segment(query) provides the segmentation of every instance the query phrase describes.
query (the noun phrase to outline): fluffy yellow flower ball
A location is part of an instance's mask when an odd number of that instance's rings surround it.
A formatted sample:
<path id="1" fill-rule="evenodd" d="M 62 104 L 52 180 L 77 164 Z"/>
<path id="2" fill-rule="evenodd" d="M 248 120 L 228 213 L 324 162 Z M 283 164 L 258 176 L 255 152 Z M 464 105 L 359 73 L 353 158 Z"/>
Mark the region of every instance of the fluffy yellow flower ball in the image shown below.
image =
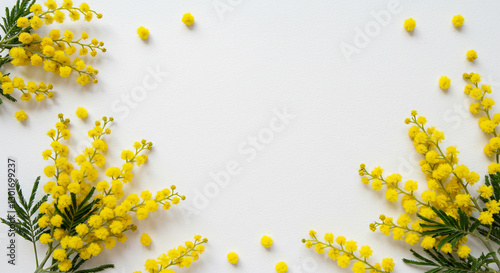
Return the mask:
<path id="1" fill-rule="evenodd" d="M 413 31 L 416 25 L 416 21 L 412 18 L 409 18 L 404 21 L 404 28 L 408 31 Z"/>
<path id="2" fill-rule="evenodd" d="M 394 270 L 395 263 L 394 263 L 392 258 L 384 258 L 382 261 L 382 267 L 385 271 L 390 272 Z"/>
<path id="3" fill-rule="evenodd" d="M 239 258 L 237 254 L 235 252 L 231 252 L 227 254 L 227 258 L 229 263 L 234 264 L 238 263 Z"/>
<path id="4" fill-rule="evenodd" d="M 439 80 L 439 85 L 441 89 L 445 90 L 449 88 L 450 87 L 451 81 L 447 76 L 441 76 Z"/>
<path id="5" fill-rule="evenodd" d="M 78 107 L 76 111 L 76 116 L 81 119 L 85 119 L 88 115 L 88 113 L 86 109 L 82 107 Z"/>
<path id="6" fill-rule="evenodd" d="M 459 15 L 455 15 L 452 19 L 452 22 L 455 27 L 460 27 L 462 26 L 464 21 L 464 17 L 462 15 L 458 14 Z"/>
<path id="7" fill-rule="evenodd" d="M 146 40 L 144 39 L 148 39 L 149 35 L 149 30 L 146 28 L 142 26 L 137 29 L 137 33 L 141 39 Z"/>
<path id="8" fill-rule="evenodd" d="M 278 273 L 284 273 L 288 271 L 288 267 L 286 263 L 284 262 L 278 262 L 280 263 L 276 264 L 275 268 Z"/>
<path id="9" fill-rule="evenodd" d="M 268 248 L 272 246 L 273 242 L 272 238 L 270 236 L 264 235 L 261 239 L 261 243 L 264 247 Z"/>
<path id="10" fill-rule="evenodd" d="M 27 114 L 22 110 L 19 111 L 14 114 L 15 118 L 19 121 L 23 121 L 26 120 L 27 116 Z"/>
<path id="11" fill-rule="evenodd" d="M 468 52 L 467 50 L 466 57 L 468 61 L 475 61 L 473 60 L 477 59 L 478 55 L 477 57 L 477 52 L 474 50 L 469 50 Z"/>
<path id="12" fill-rule="evenodd" d="M 463 245 L 459 246 L 457 250 L 457 254 L 458 254 L 460 258 L 464 259 L 468 257 L 471 250 L 467 245 Z"/>
<path id="13" fill-rule="evenodd" d="M 188 25 L 188 26 L 193 24 L 195 20 L 193 16 L 192 17 L 191 13 L 185 13 L 182 18 L 182 22 L 187 25 Z"/>
<path id="14" fill-rule="evenodd" d="M 149 246 L 151 244 L 151 240 L 150 236 L 146 233 L 143 233 L 140 239 L 141 244 L 144 246 Z"/>

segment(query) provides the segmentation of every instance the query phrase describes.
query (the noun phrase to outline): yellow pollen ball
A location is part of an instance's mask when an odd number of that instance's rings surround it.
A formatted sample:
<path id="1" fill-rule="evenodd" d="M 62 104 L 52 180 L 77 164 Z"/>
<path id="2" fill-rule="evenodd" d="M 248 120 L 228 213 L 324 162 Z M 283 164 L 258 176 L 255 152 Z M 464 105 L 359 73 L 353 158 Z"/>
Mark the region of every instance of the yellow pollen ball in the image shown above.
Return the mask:
<path id="1" fill-rule="evenodd" d="M 191 13 L 185 13 L 182 18 L 182 22 L 186 25 L 188 26 L 193 24 L 195 20 L 193 16 L 192 17 Z"/>
<path id="2" fill-rule="evenodd" d="M 413 18 L 409 18 L 404 21 L 404 28 L 408 31 L 413 31 L 416 26 L 416 22 Z"/>
<path id="3" fill-rule="evenodd" d="M 85 119 L 88 115 L 88 113 L 86 109 L 82 107 L 78 107 L 76 111 L 76 113 L 77 117 L 81 119 Z"/>
<path id="4" fill-rule="evenodd" d="M 142 26 L 137 29 L 137 33 L 140 38 L 144 40 L 147 39 L 148 39 L 149 35 L 149 30 L 146 28 Z"/>
<path id="5" fill-rule="evenodd" d="M 229 263 L 234 264 L 238 263 L 239 258 L 237 254 L 235 252 L 231 252 L 227 254 L 227 258 Z"/>

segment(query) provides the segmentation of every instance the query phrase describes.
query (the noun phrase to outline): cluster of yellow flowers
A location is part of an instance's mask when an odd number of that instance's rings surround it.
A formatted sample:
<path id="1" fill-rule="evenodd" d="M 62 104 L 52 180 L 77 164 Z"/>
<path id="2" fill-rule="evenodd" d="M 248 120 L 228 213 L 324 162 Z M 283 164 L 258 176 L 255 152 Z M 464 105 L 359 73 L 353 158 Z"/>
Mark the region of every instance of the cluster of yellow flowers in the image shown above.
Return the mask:
<path id="1" fill-rule="evenodd" d="M 22 29 L 19 34 L 1 41 L 1 49 L 8 49 L 11 62 L 14 66 L 43 66 L 43 69 L 65 78 L 69 77 L 73 71 L 78 74 L 76 81 L 83 86 L 90 82 L 97 83 L 96 76 L 99 71 L 87 64 L 80 57 L 87 55 L 94 57 L 98 54 L 98 51 L 105 52 L 104 43 L 95 39 L 90 39 L 88 33 L 82 32 L 78 37 L 70 30 L 62 31 L 58 29 L 52 29 L 47 36 L 43 37 L 36 33 L 29 33 L 33 30 L 38 30 L 44 25 L 50 25 L 55 22 L 60 23 L 64 22 L 66 18 L 66 12 L 71 20 L 76 21 L 83 17 L 85 21 L 91 21 L 95 15 L 99 20 L 103 16 L 91 9 L 88 4 L 83 3 L 78 7 L 73 5 L 72 0 L 64 0 L 60 6 L 53 0 L 48 0 L 44 3 L 45 9 L 39 4 L 32 5 L 30 9 L 31 15 L 27 17 L 20 17 L 17 21 L 17 26 Z M 37 84 L 31 81 L 25 84 L 23 79 L 17 77 L 11 78 L 0 74 L 0 81 L 4 94 L 12 94 L 16 89 L 22 93 L 21 100 L 28 101 L 32 99 L 32 93 L 37 101 L 53 97 L 52 86 L 42 82 Z M 78 51 L 79 57 L 71 58 Z M 23 44 L 12 43 L 16 39 Z"/>
<path id="2" fill-rule="evenodd" d="M 463 78 L 471 83 L 467 84 L 464 89 L 464 93 L 470 96 L 475 102 L 471 103 L 469 109 L 472 114 L 476 114 L 483 113 L 484 115 L 479 118 L 478 124 L 482 131 L 491 136 L 489 143 L 484 146 L 484 153 L 488 156 L 495 156 L 496 162 L 491 163 L 488 169 L 490 174 L 493 174 L 500 171 L 499 156 L 500 150 L 500 138 L 496 132 L 496 128 L 500 122 L 500 113 L 493 114 L 491 111 L 495 101 L 491 98 L 485 96 L 492 93 L 491 85 L 483 84 L 480 87 L 481 77 L 478 73 L 464 73 Z"/>
<path id="3" fill-rule="evenodd" d="M 135 165 L 139 166 L 145 163 L 148 157 L 143 152 L 152 149 L 152 143 L 144 140 L 133 143 L 134 150 L 123 150 L 120 157 L 126 162 L 120 167 L 110 167 L 103 171 L 106 160 L 104 154 L 109 147 L 104 137 L 112 132 L 107 126 L 112 122 L 113 118 L 102 117 L 102 121 L 95 121 L 95 127 L 88 131 L 88 135 L 92 141 L 92 146 L 85 149 L 78 155 L 74 159 L 76 166 L 68 159 L 69 147 L 61 142 L 69 139 L 71 135 L 69 128 L 70 120 L 59 114 L 59 119 L 54 128 L 46 133 L 51 139 L 51 148 L 43 151 L 43 160 L 51 160 L 51 164 L 45 167 L 44 174 L 52 180 L 45 184 L 43 188 L 52 200 L 43 203 L 40 208 L 41 217 L 38 221 L 39 226 L 49 230 L 39 238 L 40 243 L 48 245 L 48 251 L 56 262 L 49 267 L 58 267 L 60 271 L 68 271 L 73 267 L 75 262 L 87 260 L 100 254 L 104 248 L 112 249 L 118 242 L 124 243 L 127 239 L 125 232 L 134 231 L 138 228 L 133 222 L 132 214 L 139 220 L 147 218 L 149 214 L 158 210 L 160 205 L 166 210 L 186 198 L 175 191 L 175 186 L 158 191 L 154 196 L 150 191 L 146 190 L 139 194 L 131 194 L 125 197 L 124 184 L 129 183 L 134 179 L 132 171 Z M 96 181 L 102 171 L 109 180 Z"/>
<path id="4" fill-rule="evenodd" d="M 199 234 L 194 237 L 194 241 L 186 241 L 184 245 L 180 245 L 176 248 L 171 249 L 166 253 L 161 254 L 157 259 L 148 259 L 145 263 L 145 268 L 146 272 L 151 273 L 174 273 L 176 272 L 170 268 L 174 266 L 179 268 L 188 267 L 195 261 L 199 259 L 199 255 L 203 253 L 206 247 L 202 244 L 209 242 L 206 238 L 202 238 Z M 136 271 L 133 273 L 141 273 L 141 271 Z"/>
<path id="5" fill-rule="evenodd" d="M 372 255 L 373 252 L 370 246 L 365 245 L 358 248 L 357 242 L 352 240 L 347 241 L 347 239 L 343 236 L 337 236 L 335 239 L 333 233 L 326 233 L 324 236 L 324 241 L 320 241 L 317 237 L 317 232 L 313 230 L 309 231 L 310 240 L 303 239 L 302 241 L 308 249 L 314 246 L 314 250 L 319 254 L 326 253 L 332 260 L 336 260 L 339 267 L 344 268 L 350 265 L 353 260 L 354 262 L 352 269 L 354 273 L 365 273 L 368 269 L 370 273 L 381 272 L 393 272 L 395 264 L 392 258 L 384 258 L 381 263 L 370 264 L 367 259 Z"/>
<path id="6" fill-rule="evenodd" d="M 445 149 L 439 144 L 445 139 L 444 133 L 433 127 L 424 127 L 427 122 L 425 117 L 417 115 L 416 111 L 411 112 L 412 117 L 405 120 L 405 124 L 414 124 L 409 130 L 409 135 L 413 142 L 416 151 L 425 157 L 419 162 L 422 171 L 427 177 L 427 189 L 417 197 L 415 192 L 418 188 L 418 182 L 410 180 L 406 181 L 403 187 L 398 184 L 403 180 L 400 174 L 391 174 L 384 177 L 382 167 L 377 167 L 368 172 L 365 165 L 361 164 L 359 172 L 365 185 L 371 183 L 372 189 L 380 191 L 385 185 L 386 189 L 385 198 L 391 202 L 396 202 L 401 195 L 401 204 L 405 212 L 399 216 L 397 220 L 383 215 L 379 216 L 380 222 L 370 223 L 370 229 L 374 232 L 377 228 L 385 235 L 392 235 L 395 240 L 403 240 L 412 246 L 418 243 L 425 249 L 430 249 L 438 246 L 441 239 L 427 235 L 421 236 L 425 230 L 421 225 L 427 223 L 422 220 L 412 221 L 412 217 L 417 213 L 425 218 L 433 220 L 438 218 L 432 207 L 442 210 L 448 215 L 458 219 L 460 210 L 470 216 L 473 211 L 479 212 L 478 221 L 484 225 L 492 225 L 494 215 L 500 213 L 500 203 L 494 200 L 487 201 L 485 211 L 477 204 L 480 198 L 488 199 L 492 196 L 493 190 L 492 186 L 481 185 L 477 191 L 480 195 L 472 197 L 468 188 L 478 182 L 480 177 L 476 172 L 470 171 L 467 166 L 458 164 L 458 151 L 455 146 L 450 146 Z M 491 120 L 486 106 L 492 103 L 488 100 L 483 104 L 485 94 L 491 92 L 490 86 L 483 86 L 483 90 L 477 87 L 480 80 L 480 75 L 471 73 L 463 76 L 474 83 L 476 87 L 466 86 L 466 93 L 470 95 L 475 87 L 473 98 L 481 102 L 471 104 L 471 111 L 476 114 L 480 110 L 486 112 L 486 117 L 480 119 L 479 125 L 485 132 L 494 134 L 495 139 L 494 129 L 498 124 Z M 443 243 L 439 248 L 444 253 L 456 252 L 459 257 L 464 258 L 468 257 L 471 249 L 467 244 L 467 237 L 463 236 L 453 248 L 450 242 Z M 497 151 L 498 146 L 491 146 L 491 142 L 485 148 L 485 152 L 490 155 Z M 489 168 L 490 175 L 500 170 L 500 164 L 492 163 Z"/>
<path id="7" fill-rule="evenodd" d="M 425 117 L 417 115 L 416 111 L 411 112 L 412 117 L 405 120 L 405 124 L 414 124 L 409 130 L 409 135 L 413 142 L 416 151 L 425 157 L 419 162 L 422 172 L 427 176 L 427 189 L 421 193 L 419 199 L 414 192 L 418 189 L 418 182 L 410 180 L 406 181 L 403 187 L 398 184 L 403 180 L 400 174 L 393 174 L 383 177 L 383 168 L 377 167 L 369 172 L 363 163 L 360 167 L 359 174 L 363 176 L 362 181 L 365 185 L 371 183 L 374 190 L 381 190 L 385 185 L 387 189 L 385 195 L 386 199 L 395 203 L 401 195 L 401 203 L 405 213 L 399 216 L 395 224 L 392 217 L 380 216 L 381 222 L 370 223 L 370 230 L 375 231 L 378 227 L 383 234 L 388 235 L 392 233 L 394 240 L 403 240 L 411 246 L 421 241 L 422 225 L 425 221 L 419 220 L 412 222 L 411 216 L 417 213 L 426 218 L 434 220 L 437 216 L 432 207 L 442 210 L 454 218 L 458 218 L 458 209 L 469 215 L 475 210 L 482 213 L 479 219 L 483 224 L 491 224 L 493 212 L 499 213 L 492 205 L 492 210 L 482 212 L 477 202 L 479 197 L 472 197 L 467 186 L 475 184 L 481 178 L 477 173 L 469 170 L 467 166 L 458 164 L 458 151 L 455 146 L 450 146 L 445 149 L 439 145 L 445 138 L 444 133 L 433 127 L 425 128 L 427 121 Z M 468 238 L 464 236 L 455 249 L 459 256 L 463 258 L 468 256 L 470 249 L 466 244 Z M 431 236 L 424 236 L 420 246 L 426 249 L 434 248 L 440 242 Z M 492 191 L 492 186 L 481 185 L 478 191 L 482 197 L 487 198 L 491 197 Z M 446 253 L 451 253 L 453 249 L 451 243 L 447 243 L 440 249 Z"/>
<path id="8" fill-rule="evenodd" d="M 4 75 L 0 72 L 0 83 L 4 94 L 13 94 L 14 90 L 18 90 L 21 94 L 20 99 L 23 101 L 29 101 L 33 98 L 37 101 L 42 101 L 46 98 L 51 98 L 55 95 L 51 91 L 53 88 L 52 84 L 48 84 L 48 85 L 43 82 L 41 82 L 38 84 L 32 81 L 25 83 L 23 79 L 18 77 L 14 77 L 11 79 L 8 75 Z"/>

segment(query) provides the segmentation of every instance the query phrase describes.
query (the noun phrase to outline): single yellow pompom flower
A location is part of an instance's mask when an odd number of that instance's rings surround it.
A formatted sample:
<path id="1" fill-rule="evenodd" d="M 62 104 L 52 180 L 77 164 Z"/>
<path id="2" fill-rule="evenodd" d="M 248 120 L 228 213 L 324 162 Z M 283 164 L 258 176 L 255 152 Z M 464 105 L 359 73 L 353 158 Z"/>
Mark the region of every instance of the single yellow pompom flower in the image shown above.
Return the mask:
<path id="1" fill-rule="evenodd" d="M 234 264 L 238 263 L 239 258 L 237 254 L 234 252 L 230 252 L 227 256 L 227 258 L 229 262 L 229 263 Z"/>
<path id="2" fill-rule="evenodd" d="M 268 248 L 272 246 L 273 242 L 272 238 L 270 236 L 264 235 L 261 239 L 261 243 L 264 247 Z"/>
<path id="3" fill-rule="evenodd" d="M 276 264 L 275 268 L 278 273 L 284 273 L 288 271 L 288 267 L 286 263 L 284 262 L 278 262 L 280 263 Z"/>
<path id="4" fill-rule="evenodd" d="M 193 24 L 195 20 L 193 16 L 192 17 L 191 13 L 188 13 L 184 14 L 182 18 L 182 22 L 187 25 L 188 25 L 188 26 Z"/>
<path id="5" fill-rule="evenodd" d="M 147 39 L 148 39 L 149 35 L 149 30 L 146 28 L 142 26 L 137 29 L 137 32 L 140 38 L 144 40 Z"/>
<path id="6" fill-rule="evenodd" d="M 45 244 L 47 244 L 53 241 L 52 236 L 51 238 L 50 234 L 45 233 L 41 235 L 39 239 L 40 243 Z"/>
<path id="7" fill-rule="evenodd" d="M 416 21 L 412 18 L 409 18 L 404 21 L 404 28 L 408 31 L 413 31 L 416 25 Z"/>
<path id="8" fill-rule="evenodd" d="M 61 68 L 60 66 L 59 73 L 62 78 L 66 78 L 70 76 L 72 71 L 72 68 L 68 66 L 62 66 Z"/>
<path id="9" fill-rule="evenodd" d="M 458 256 L 463 259 L 467 258 L 468 257 L 471 250 L 467 245 L 462 245 L 458 247 L 457 252 Z"/>
<path id="10" fill-rule="evenodd" d="M 462 26 L 464 21 L 464 17 L 462 15 L 458 14 L 459 15 L 455 15 L 452 19 L 452 22 L 455 27 L 460 27 Z"/>
<path id="11" fill-rule="evenodd" d="M 76 113 L 77 117 L 81 119 L 85 119 L 88 115 L 88 113 L 86 109 L 82 107 L 78 107 L 76 111 Z"/>
<path id="12" fill-rule="evenodd" d="M 143 233 L 140 239 L 141 244 L 144 246 L 149 246 L 151 244 L 151 240 L 150 236 L 146 233 Z"/>
<path id="13" fill-rule="evenodd" d="M 15 117 L 18 121 L 22 121 L 26 120 L 27 116 L 27 115 L 23 110 L 19 110 L 21 111 L 16 112 L 14 116 L 15 116 Z"/>
<path id="14" fill-rule="evenodd" d="M 382 267 L 384 271 L 390 272 L 394 270 L 395 263 L 394 263 L 392 258 L 384 258 L 382 261 Z"/>
<path id="15" fill-rule="evenodd" d="M 466 56 L 468 61 L 475 61 L 473 60 L 477 59 L 477 52 L 474 50 L 469 50 L 468 52 L 467 50 Z"/>
<path id="16" fill-rule="evenodd" d="M 441 89 L 445 90 L 449 88 L 450 87 L 451 81 L 447 76 L 441 76 L 439 80 L 439 85 Z"/>
<path id="17" fill-rule="evenodd" d="M 29 22 L 28 18 L 24 17 L 20 17 L 17 21 L 17 27 L 24 28 L 25 28 L 29 26 Z"/>

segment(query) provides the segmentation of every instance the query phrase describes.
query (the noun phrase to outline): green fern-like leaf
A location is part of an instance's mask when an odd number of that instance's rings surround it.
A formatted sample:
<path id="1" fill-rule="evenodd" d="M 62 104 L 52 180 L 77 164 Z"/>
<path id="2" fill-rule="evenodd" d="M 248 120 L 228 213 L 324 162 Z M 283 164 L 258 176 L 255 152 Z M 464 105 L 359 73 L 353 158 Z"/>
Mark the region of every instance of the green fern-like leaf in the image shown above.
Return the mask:
<path id="1" fill-rule="evenodd" d="M 14 180 L 17 196 L 12 202 L 16 213 L 17 221 L 13 222 L 8 219 L 1 218 L 0 221 L 6 225 L 14 227 L 15 232 L 25 239 L 33 243 L 37 241 L 41 235 L 45 232 L 44 228 L 39 227 L 38 220 L 41 216 L 38 211 L 42 203 L 46 202 L 48 198 L 48 195 L 44 195 L 41 200 L 35 203 L 36 196 L 39 185 L 40 177 L 38 177 L 35 182 L 28 201 L 24 196 L 18 180 Z"/>
<path id="2" fill-rule="evenodd" d="M 427 222 L 420 226 L 427 229 L 421 233 L 424 236 L 441 237 L 441 240 L 437 247 L 438 252 L 445 243 L 451 243 L 452 247 L 455 247 L 459 240 L 474 230 L 470 228 L 476 228 L 475 222 L 471 227 L 469 217 L 461 210 L 458 211 L 459 215 L 459 219 L 458 220 L 448 215 L 442 210 L 432 207 L 433 210 L 436 214 L 442 221 L 442 223 L 436 221 L 425 217 L 420 214 L 417 214 L 419 218 Z"/>
<path id="3" fill-rule="evenodd" d="M 62 211 L 57 207 L 59 206 L 54 206 L 56 213 L 60 215 L 63 219 L 63 227 L 69 231 L 69 235 L 75 235 L 76 233 L 75 229 L 78 225 L 87 221 L 89 217 L 93 214 L 99 209 L 96 205 L 99 199 L 95 199 L 90 202 L 89 201 L 92 197 L 95 191 L 95 187 L 93 187 L 80 204 L 77 204 L 76 197 L 74 194 L 71 194 L 72 204 L 66 208 Z"/>
<path id="4" fill-rule="evenodd" d="M 5 17 L 2 18 L 3 23 L 0 24 L 0 28 L 4 31 L 4 37 L 0 36 L 0 41 L 3 37 L 3 39 L 8 39 L 17 35 L 22 28 L 17 27 L 17 21 L 20 17 L 24 17 L 29 15 L 31 6 L 35 3 L 35 0 L 18 0 L 14 6 L 11 9 L 7 8 L 5 10 Z"/>
<path id="5" fill-rule="evenodd" d="M 104 264 L 106 265 L 101 265 L 101 266 L 89 269 L 85 269 L 76 271 L 72 271 L 72 272 L 79 273 L 92 273 L 104 271 L 104 270 L 114 268 L 114 265 L 112 264 Z"/>
<path id="6" fill-rule="evenodd" d="M 425 273 L 437 273 L 441 272 L 448 273 L 462 273 L 466 272 L 475 273 L 489 273 L 494 272 L 489 269 L 488 265 L 495 262 L 492 257 L 495 253 L 482 254 L 478 259 L 470 256 L 466 259 L 459 259 L 452 255 L 439 252 L 436 248 L 429 250 L 423 250 L 430 258 L 425 257 L 412 249 L 410 251 L 417 260 L 403 259 L 403 262 L 417 266 L 430 267 L 432 268 Z"/>
<path id="7" fill-rule="evenodd" d="M 492 223 L 491 230 L 489 225 L 485 225 L 478 223 L 477 229 L 480 234 L 487 237 L 489 233 L 489 239 L 497 244 L 500 244 L 500 215 L 494 214 L 493 216 L 494 222 Z M 493 195 L 488 199 L 484 198 L 480 196 L 481 201 L 485 204 L 490 201 L 495 200 L 495 201 L 500 200 L 500 172 L 495 174 L 490 174 L 485 177 L 485 185 L 493 187 Z"/>

